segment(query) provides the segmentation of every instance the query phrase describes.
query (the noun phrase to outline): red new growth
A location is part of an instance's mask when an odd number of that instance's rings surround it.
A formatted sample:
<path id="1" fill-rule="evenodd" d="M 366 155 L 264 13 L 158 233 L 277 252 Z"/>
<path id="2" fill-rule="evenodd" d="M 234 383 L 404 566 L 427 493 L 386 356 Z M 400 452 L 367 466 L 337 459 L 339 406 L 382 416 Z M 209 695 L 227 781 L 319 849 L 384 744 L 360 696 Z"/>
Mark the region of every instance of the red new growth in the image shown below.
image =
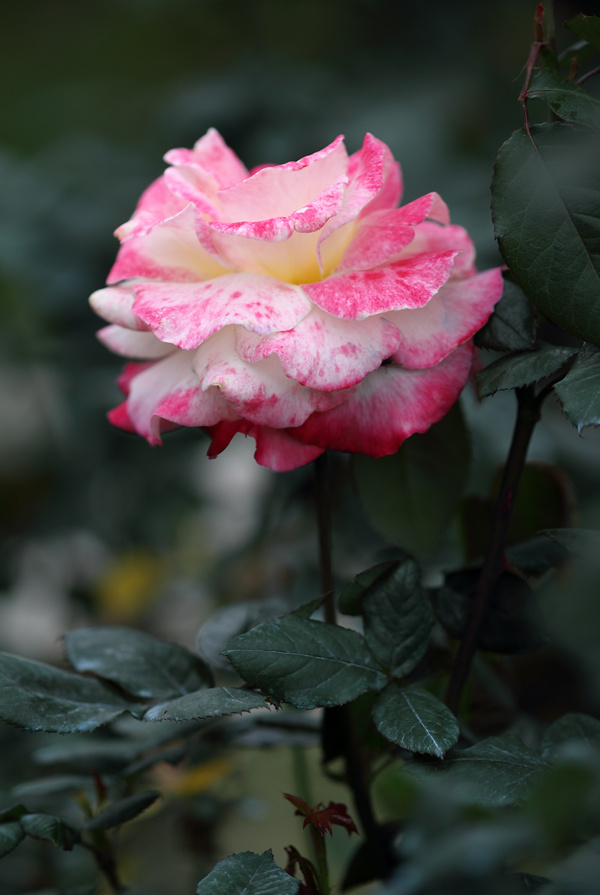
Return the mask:
<path id="1" fill-rule="evenodd" d="M 359 831 L 348 813 L 345 804 L 330 802 L 328 806 L 324 808 L 323 803 L 318 803 L 313 809 L 301 798 L 288 794 L 283 794 L 296 808 L 296 814 L 304 817 L 303 828 L 310 824 L 323 835 L 327 832 L 332 833 L 332 824 L 343 826 L 350 833 Z"/>

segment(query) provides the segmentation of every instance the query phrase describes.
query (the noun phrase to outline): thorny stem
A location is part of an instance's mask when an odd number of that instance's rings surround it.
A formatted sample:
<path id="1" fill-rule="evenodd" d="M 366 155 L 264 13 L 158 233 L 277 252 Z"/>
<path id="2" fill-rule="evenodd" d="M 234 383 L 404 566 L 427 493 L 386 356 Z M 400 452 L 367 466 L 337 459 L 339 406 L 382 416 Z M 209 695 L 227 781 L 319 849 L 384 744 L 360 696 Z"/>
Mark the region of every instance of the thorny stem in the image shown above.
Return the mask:
<path id="1" fill-rule="evenodd" d="M 529 445 L 535 426 L 540 417 L 541 405 L 548 392 L 547 388 L 536 395 L 532 385 L 516 390 L 518 409 L 512 441 L 503 474 L 499 493 L 494 510 L 490 536 L 470 614 L 454 664 L 445 700 L 448 707 L 456 714 L 458 710 L 463 690 L 469 676 L 480 632 L 491 597 L 502 568 L 504 545 L 519 482 L 522 474 Z"/>
<path id="2" fill-rule="evenodd" d="M 324 709 L 337 728 L 342 745 L 348 783 L 352 791 L 356 811 L 361 823 L 375 873 L 381 878 L 386 878 L 395 862 L 381 834 L 375 818 L 368 787 L 365 777 L 365 770 L 351 715 L 347 705 Z M 326 595 L 324 610 L 326 623 L 337 624 L 333 585 L 331 551 L 331 509 L 327 452 L 314 461 L 315 469 L 316 501 L 321 579 L 322 593 Z M 323 724 L 327 725 L 327 718 Z"/>

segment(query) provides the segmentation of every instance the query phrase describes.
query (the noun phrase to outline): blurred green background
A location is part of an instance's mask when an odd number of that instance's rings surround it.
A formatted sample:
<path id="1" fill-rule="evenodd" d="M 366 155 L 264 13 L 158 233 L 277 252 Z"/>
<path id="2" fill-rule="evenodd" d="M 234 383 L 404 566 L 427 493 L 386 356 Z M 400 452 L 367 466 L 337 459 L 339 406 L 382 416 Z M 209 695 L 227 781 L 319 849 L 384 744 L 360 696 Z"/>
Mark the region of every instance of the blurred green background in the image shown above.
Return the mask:
<path id="1" fill-rule="evenodd" d="M 388 143 L 403 167 L 406 201 L 436 189 L 449 204 L 453 220 L 466 226 L 477 243 L 481 268 L 499 264 L 489 214 L 489 182 L 497 148 L 522 121 L 517 100 L 532 33 L 533 0 L 499 0 L 493 3 L 395 0 L 34 0 L 4 8 L 0 45 L 0 649 L 60 662 L 60 632 L 90 622 L 135 624 L 193 647 L 196 629 L 219 603 L 295 591 L 314 575 L 313 532 L 309 512 L 310 471 L 276 476 L 252 464 L 252 443 L 236 442 L 216 462 L 205 459 L 207 440 L 201 432 L 181 431 L 168 436 L 161 449 L 110 428 L 104 413 L 120 400 L 114 381 L 122 363 L 94 340 L 99 323 L 87 306 L 87 296 L 102 285 L 118 248 L 111 232 L 129 217 L 142 189 L 163 171 L 162 154 L 172 147 L 189 146 L 213 125 L 249 167 L 264 162 L 281 163 L 314 151 L 344 132 L 349 150 L 357 150 L 367 129 Z M 595 431 L 580 440 L 555 407 L 549 407 L 534 441 L 533 455 L 566 468 L 569 492 L 583 524 L 600 525 L 600 474 Z M 470 489 L 487 489 L 511 434 L 513 397 L 499 395 L 479 409 L 472 397 L 465 406 L 472 428 L 474 463 Z M 338 537 L 338 574 L 348 577 L 365 566 L 382 543 L 352 514 L 346 535 Z M 577 12 L 598 12 L 584 3 L 556 4 L 559 40 L 566 44 L 559 23 Z M 16 763 L 4 762 L 0 784 L 5 793 L 20 775 Z M 6 729 L 5 745 L 17 749 L 20 735 Z"/>

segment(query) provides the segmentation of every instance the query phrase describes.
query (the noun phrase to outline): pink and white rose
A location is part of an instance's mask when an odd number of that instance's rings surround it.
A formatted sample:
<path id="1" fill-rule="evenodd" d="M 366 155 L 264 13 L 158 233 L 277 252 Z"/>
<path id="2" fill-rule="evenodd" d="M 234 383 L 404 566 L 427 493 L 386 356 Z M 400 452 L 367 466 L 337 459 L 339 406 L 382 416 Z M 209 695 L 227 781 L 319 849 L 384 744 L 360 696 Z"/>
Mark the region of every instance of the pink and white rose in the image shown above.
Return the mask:
<path id="1" fill-rule="evenodd" d="M 203 427 L 211 436 L 209 456 L 219 455 L 238 431 L 255 439 L 258 463 L 283 472 L 308 463 L 328 448 L 377 456 L 393 453 L 410 434 L 425 431 L 449 410 L 468 379 L 473 354 L 472 335 L 485 323 L 502 292 L 500 268 L 476 273 L 473 243 L 463 228 L 450 224 L 447 206 L 435 192 L 398 208 L 402 190 L 400 167 L 385 144 L 367 133 L 361 150 L 348 156 L 341 136 L 324 149 L 295 162 L 248 171 L 216 130 L 210 130 L 190 149 L 175 149 L 166 154 L 167 170 L 143 194 L 131 220 L 115 231 L 122 244 L 105 288 L 90 296 L 93 309 L 110 323 L 98 336 L 113 351 L 130 359 L 119 381 L 127 400 L 108 414 L 114 425 L 142 435 L 152 444 L 160 443 L 162 432 L 178 426 Z"/>

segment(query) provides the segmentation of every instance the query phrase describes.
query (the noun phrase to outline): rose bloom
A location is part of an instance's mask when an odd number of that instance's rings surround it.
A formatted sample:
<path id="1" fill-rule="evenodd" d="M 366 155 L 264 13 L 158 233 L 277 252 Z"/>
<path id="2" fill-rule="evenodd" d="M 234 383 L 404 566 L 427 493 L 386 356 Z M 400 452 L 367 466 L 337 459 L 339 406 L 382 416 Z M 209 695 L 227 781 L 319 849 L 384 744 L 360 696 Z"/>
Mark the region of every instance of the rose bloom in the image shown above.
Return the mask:
<path id="1" fill-rule="evenodd" d="M 473 354 L 472 335 L 485 323 L 502 291 L 500 268 L 476 273 L 473 243 L 463 228 L 450 224 L 447 206 L 434 192 L 398 208 L 402 187 L 400 168 L 386 145 L 367 133 L 361 150 L 348 157 L 341 135 L 325 148 L 298 161 L 248 170 L 213 128 L 190 149 L 174 149 L 164 157 L 170 166 L 143 194 L 131 220 L 116 230 L 121 246 L 106 287 L 90 296 L 94 310 L 112 324 L 99 331 L 100 340 L 113 351 L 130 359 L 119 381 L 127 400 L 108 414 L 112 423 L 158 444 L 164 431 L 180 426 L 203 427 L 211 437 L 208 456 L 216 457 L 238 432 L 255 438 L 257 462 L 282 472 L 308 463 L 328 448 L 380 457 L 395 452 L 408 435 L 424 432 L 450 409 L 468 379 Z"/>

